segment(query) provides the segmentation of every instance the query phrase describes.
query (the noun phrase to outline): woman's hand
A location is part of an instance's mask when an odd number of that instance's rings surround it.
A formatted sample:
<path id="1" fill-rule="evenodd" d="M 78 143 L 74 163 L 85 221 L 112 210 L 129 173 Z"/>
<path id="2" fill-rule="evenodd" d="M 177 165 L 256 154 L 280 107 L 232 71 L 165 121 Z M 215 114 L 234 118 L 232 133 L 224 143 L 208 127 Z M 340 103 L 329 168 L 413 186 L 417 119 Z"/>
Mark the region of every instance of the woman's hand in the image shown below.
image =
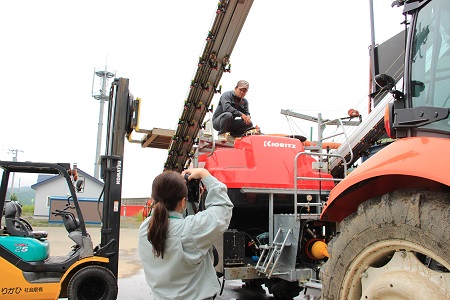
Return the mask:
<path id="1" fill-rule="evenodd" d="M 212 176 L 211 175 L 208 170 L 207 170 L 203 168 L 191 168 L 193 169 L 188 169 L 184 171 L 183 171 L 181 175 L 184 177 L 185 174 L 189 174 L 188 180 L 195 179 L 202 179 L 208 176 Z"/>

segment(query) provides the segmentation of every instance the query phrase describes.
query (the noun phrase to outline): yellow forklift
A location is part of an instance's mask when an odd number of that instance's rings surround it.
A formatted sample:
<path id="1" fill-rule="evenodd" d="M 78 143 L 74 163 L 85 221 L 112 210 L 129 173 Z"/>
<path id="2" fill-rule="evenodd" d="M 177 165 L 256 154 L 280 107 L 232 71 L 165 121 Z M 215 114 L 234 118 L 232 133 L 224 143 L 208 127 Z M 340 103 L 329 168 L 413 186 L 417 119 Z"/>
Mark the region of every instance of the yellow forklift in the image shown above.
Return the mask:
<path id="1" fill-rule="evenodd" d="M 7 161 L 0 161 L 0 167 L 3 171 L 0 189 L 0 209 L 3 213 L 5 222 L 0 225 L 0 268 L 1 272 L 0 289 L 0 299 L 31 299 L 36 300 L 66 298 L 73 300 L 110 300 L 118 298 L 118 266 L 123 154 L 125 137 L 131 133 L 135 124 L 138 101 L 134 99 L 128 89 L 128 79 L 115 79 L 111 87 L 108 115 L 108 121 L 106 154 L 101 157 L 101 176 L 105 184 L 99 200 L 103 199 L 103 208 L 101 218 L 101 243 L 95 247 L 87 230 L 77 196 L 77 189 L 81 189 L 84 183 L 78 179 L 77 170 L 66 163 L 46 163 Z M 63 209 L 51 212 L 56 216 L 60 216 L 68 233 L 68 237 L 75 243 L 68 247 L 66 256 L 52 256 L 46 232 L 34 231 L 31 225 L 21 217 L 21 206 L 13 201 L 6 200 L 6 196 L 10 174 L 15 172 L 23 173 L 55 174 L 64 178 L 68 189 L 67 203 Z"/>

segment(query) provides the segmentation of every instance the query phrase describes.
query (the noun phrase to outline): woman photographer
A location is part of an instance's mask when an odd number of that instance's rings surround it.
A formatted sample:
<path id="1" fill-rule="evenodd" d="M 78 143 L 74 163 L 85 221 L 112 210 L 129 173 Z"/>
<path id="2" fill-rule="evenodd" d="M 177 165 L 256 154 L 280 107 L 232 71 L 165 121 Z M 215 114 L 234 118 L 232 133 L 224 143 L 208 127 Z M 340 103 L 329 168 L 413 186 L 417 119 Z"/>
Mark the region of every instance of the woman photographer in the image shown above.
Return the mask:
<path id="1" fill-rule="evenodd" d="M 220 287 L 213 264 L 212 244 L 227 230 L 231 218 L 233 205 L 228 196 L 226 186 L 210 174 L 206 169 L 200 168 L 185 170 L 182 174 L 172 171 L 165 171 L 154 179 L 152 187 L 152 196 L 154 204 L 151 214 L 140 226 L 138 250 L 144 269 L 146 280 L 154 294 L 154 299 L 181 299 L 186 300 L 213 299 L 219 291 Z M 189 174 L 188 180 L 201 179 L 207 190 L 207 196 L 205 202 L 205 210 L 183 218 L 183 212 L 186 208 L 188 191 L 184 177 L 184 173 Z"/>

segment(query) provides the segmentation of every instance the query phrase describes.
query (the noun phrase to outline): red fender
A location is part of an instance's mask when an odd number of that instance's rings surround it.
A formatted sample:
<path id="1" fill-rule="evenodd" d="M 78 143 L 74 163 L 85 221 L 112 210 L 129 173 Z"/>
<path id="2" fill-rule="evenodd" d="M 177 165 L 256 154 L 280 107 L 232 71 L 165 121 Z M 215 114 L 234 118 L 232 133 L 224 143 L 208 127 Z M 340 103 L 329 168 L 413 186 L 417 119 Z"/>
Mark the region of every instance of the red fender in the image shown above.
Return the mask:
<path id="1" fill-rule="evenodd" d="M 369 199 L 400 189 L 415 188 L 425 188 L 431 190 L 439 189 L 444 186 L 450 186 L 450 177 L 448 173 L 450 169 L 450 158 L 447 153 L 450 148 L 450 139 L 431 137 L 412 137 L 397 140 L 371 157 L 353 171 L 342 181 L 331 190 L 330 195 L 321 216 L 321 220 L 339 222 L 357 210 L 358 205 Z"/>

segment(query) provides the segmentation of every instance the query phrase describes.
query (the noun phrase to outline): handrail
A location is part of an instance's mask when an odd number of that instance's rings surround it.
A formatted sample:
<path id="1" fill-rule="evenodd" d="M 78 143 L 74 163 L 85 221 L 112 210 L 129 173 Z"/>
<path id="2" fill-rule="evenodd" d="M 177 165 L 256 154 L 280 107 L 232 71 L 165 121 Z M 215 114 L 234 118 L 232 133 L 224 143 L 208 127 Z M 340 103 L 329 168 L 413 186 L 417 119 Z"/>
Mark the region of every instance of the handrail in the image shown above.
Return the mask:
<path id="1" fill-rule="evenodd" d="M 297 208 L 299 205 L 304 203 L 298 203 L 297 201 L 298 189 L 298 180 L 306 180 L 329 181 L 340 181 L 343 179 L 337 178 L 325 178 L 319 177 L 315 178 L 307 177 L 299 177 L 298 174 L 298 158 L 302 155 L 317 156 L 338 157 L 342 159 L 342 160 L 346 159 L 343 156 L 335 154 L 322 153 L 304 152 L 301 152 L 297 153 L 294 159 L 294 214 L 298 220 L 300 218 L 299 217 L 297 213 Z M 347 166 L 348 165 L 344 164 L 345 174 L 347 173 Z M 322 161 L 319 162 L 322 163 Z M 318 207 L 320 207 L 319 204 Z"/>

